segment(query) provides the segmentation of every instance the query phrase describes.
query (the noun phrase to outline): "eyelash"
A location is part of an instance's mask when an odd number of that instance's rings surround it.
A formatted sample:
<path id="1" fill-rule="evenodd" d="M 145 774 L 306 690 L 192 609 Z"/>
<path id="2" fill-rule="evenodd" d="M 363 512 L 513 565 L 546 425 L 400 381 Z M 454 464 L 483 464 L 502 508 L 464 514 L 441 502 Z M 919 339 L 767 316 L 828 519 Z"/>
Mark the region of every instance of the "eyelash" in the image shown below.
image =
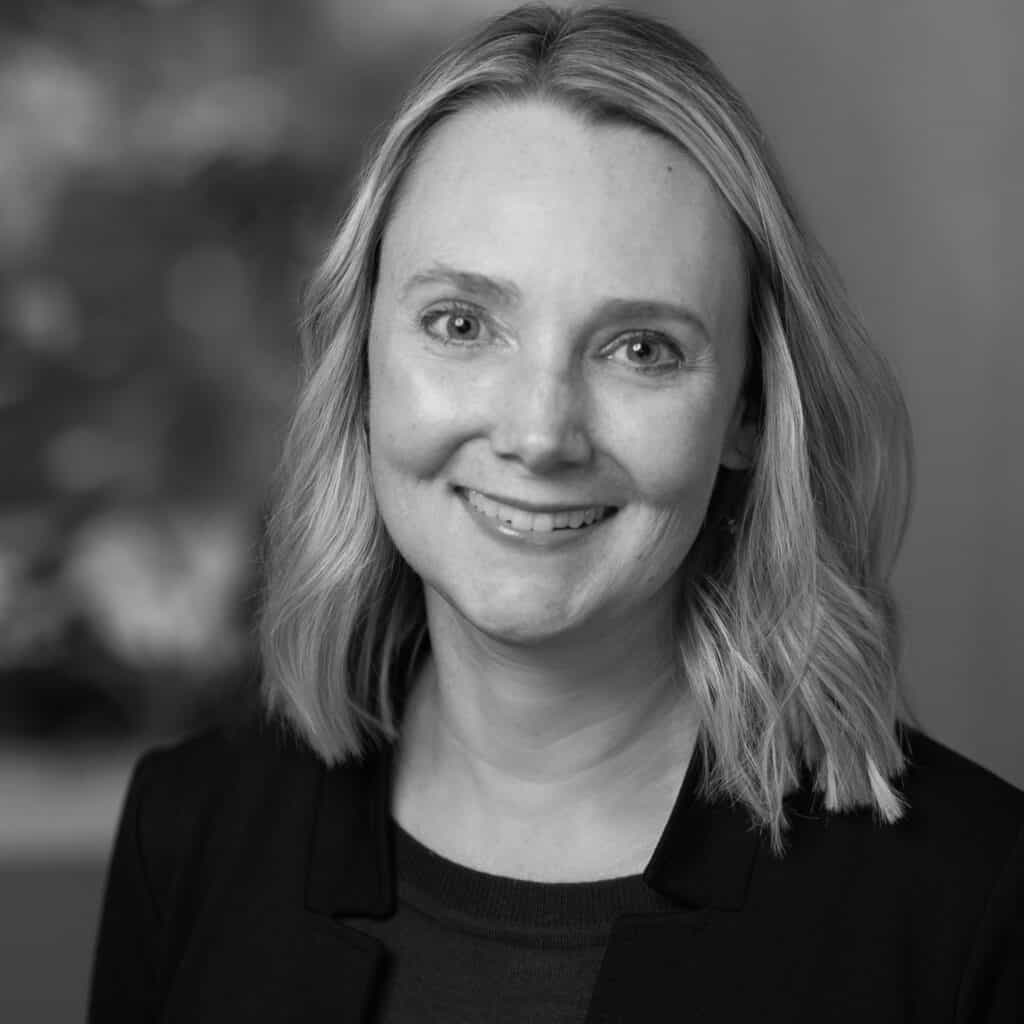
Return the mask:
<path id="1" fill-rule="evenodd" d="M 634 372 L 647 376 L 666 374 L 682 367 L 686 361 L 676 344 L 657 331 L 637 330 L 620 335 L 606 352 L 606 357 L 625 350 L 628 345 L 638 341 L 645 341 L 659 347 L 671 355 L 671 363 L 661 363 L 651 366 L 641 366 L 625 363 Z M 470 348 L 480 343 L 475 338 L 464 342 L 436 333 L 432 330 L 443 317 L 464 317 L 479 321 L 482 330 L 488 330 L 488 318 L 478 307 L 458 302 L 448 302 L 431 308 L 419 319 L 420 327 L 432 338 L 442 344 L 457 347 Z"/>

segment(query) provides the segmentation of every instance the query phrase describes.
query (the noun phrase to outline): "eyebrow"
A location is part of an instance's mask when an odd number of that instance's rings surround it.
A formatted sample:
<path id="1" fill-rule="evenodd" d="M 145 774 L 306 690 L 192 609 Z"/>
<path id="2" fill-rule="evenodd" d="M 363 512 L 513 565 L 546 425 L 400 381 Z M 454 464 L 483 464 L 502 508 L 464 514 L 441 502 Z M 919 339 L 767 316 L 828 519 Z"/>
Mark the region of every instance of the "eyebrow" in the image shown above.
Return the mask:
<path id="1" fill-rule="evenodd" d="M 597 321 L 609 319 L 620 320 L 672 319 L 684 322 L 694 328 L 710 341 L 710 333 L 704 321 L 696 311 L 687 305 L 663 300 L 611 298 L 603 301 L 593 316 L 593 320 Z"/>
<path id="2" fill-rule="evenodd" d="M 459 269 L 444 263 L 436 263 L 425 270 L 415 273 L 403 284 L 400 294 L 404 300 L 416 287 L 433 284 L 450 284 L 462 291 L 507 307 L 519 304 L 522 299 L 521 290 L 510 280 Z M 655 299 L 607 298 L 587 319 L 588 325 L 606 320 L 651 319 L 673 319 L 689 324 L 710 341 L 710 333 L 704 321 L 696 311 L 685 304 Z"/>
<path id="3" fill-rule="evenodd" d="M 460 290 L 506 306 L 518 304 L 522 297 L 520 289 L 511 281 L 459 269 L 443 263 L 436 263 L 430 267 L 411 276 L 402 286 L 401 295 L 404 300 L 412 290 L 420 286 L 439 283 L 453 285 Z"/>

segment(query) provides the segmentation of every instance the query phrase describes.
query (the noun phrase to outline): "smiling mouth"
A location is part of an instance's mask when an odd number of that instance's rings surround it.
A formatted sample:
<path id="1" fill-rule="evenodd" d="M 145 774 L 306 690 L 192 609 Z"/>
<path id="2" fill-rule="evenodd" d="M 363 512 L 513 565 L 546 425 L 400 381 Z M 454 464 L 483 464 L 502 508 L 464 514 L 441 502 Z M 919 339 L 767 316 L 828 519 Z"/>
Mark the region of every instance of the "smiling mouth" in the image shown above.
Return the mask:
<path id="1" fill-rule="evenodd" d="M 464 488 L 458 488 L 461 495 L 476 511 L 500 524 L 519 532 L 544 534 L 565 531 L 581 531 L 597 524 L 614 515 L 618 510 L 612 506 L 589 506 L 536 512 L 513 505 L 503 503 L 480 492 Z"/>

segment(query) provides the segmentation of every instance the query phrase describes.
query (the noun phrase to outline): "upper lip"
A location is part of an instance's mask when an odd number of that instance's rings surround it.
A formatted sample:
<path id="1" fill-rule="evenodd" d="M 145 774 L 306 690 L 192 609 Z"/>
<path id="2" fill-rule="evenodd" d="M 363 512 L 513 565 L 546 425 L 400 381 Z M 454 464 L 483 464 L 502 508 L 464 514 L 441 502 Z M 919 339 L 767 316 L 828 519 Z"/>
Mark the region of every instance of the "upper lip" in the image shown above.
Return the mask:
<path id="1" fill-rule="evenodd" d="M 463 493 L 473 491 L 501 504 L 520 509 L 526 512 L 534 514 L 554 513 L 586 510 L 595 508 L 600 509 L 616 507 L 602 501 L 585 501 L 535 502 L 501 495 L 478 488 L 472 488 L 458 485 L 455 489 Z"/>

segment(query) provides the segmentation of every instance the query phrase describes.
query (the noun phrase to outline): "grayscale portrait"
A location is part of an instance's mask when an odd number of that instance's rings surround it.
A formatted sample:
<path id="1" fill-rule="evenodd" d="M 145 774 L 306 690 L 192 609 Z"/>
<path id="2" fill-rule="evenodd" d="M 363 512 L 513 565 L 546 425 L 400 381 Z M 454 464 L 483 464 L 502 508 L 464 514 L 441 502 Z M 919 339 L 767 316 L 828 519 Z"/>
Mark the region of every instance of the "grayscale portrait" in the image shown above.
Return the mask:
<path id="1" fill-rule="evenodd" d="M 432 5 L 370 9 L 306 0 L 289 13 L 271 5 L 151 4 L 125 21 L 98 9 L 73 21 L 93 59 L 151 25 L 172 39 L 122 75 L 121 141 L 131 173 L 80 169 L 57 222 L 83 240 L 103 226 L 122 271 L 52 243 L 32 291 L 22 287 L 17 324 L 56 337 L 48 357 L 88 368 L 93 412 L 49 442 L 44 463 L 67 512 L 23 573 L 68 615 L 9 660 L 23 751 L 48 691 L 48 730 L 111 772 L 92 875 L 94 937 L 80 944 L 89 1022 L 580 1022 L 1015 1022 L 1024 1011 L 1024 803 L 1014 562 L 1019 461 L 1005 447 L 1008 393 L 1018 375 L 997 323 L 1009 306 L 990 274 L 1007 178 L 998 60 L 977 73 L 992 89 L 986 116 L 950 142 L 927 83 L 960 74 L 953 101 L 975 110 L 969 69 L 941 64 L 955 12 L 770 5 Z M 124 353 L 103 372 L 83 338 L 114 336 L 121 301 L 147 311 L 156 355 L 145 374 Z M 233 83 L 196 87 L 186 114 L 181 99 L 201 62 L 188 39 L 235 67 Z M 961 45 L 986 50 L 1006 23 L 978 17 Z M 134 448 L 95 425 L 110 407 Z M 38 15 L 24 14 L 22 40 L 48 38 Z M 913 147 L 898 136 L 904 122 L 922 130 Z"/>

